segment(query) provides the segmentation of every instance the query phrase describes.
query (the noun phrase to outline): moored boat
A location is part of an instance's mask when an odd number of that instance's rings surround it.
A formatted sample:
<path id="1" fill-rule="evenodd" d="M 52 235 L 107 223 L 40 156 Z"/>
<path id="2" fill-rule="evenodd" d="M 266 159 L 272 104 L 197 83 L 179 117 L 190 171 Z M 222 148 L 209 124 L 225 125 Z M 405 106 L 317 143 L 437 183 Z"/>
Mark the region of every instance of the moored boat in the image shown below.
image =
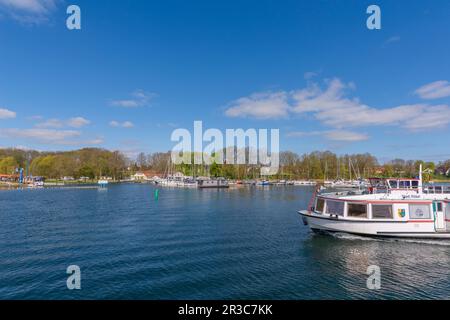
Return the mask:
<path id="1" fill-rule="evenodd" d="M 110 182 L 106 179 L 99 179 L 101 180 L 97 180 L 99 181 L 97 182 L 100 187 L 106 187 L 109 183 Z"/>
<path id="2" fill-rule="evenodd" d="M 218 178 L 216 179 L 198 179 L 197 184 L 199 189 L 210 188 L 229 188 L 229 184 L 227 180 L 223 178 Z"/>
<path id="3" fill-rule="evenodd" d="M 314 194 L 307 209 L 299 212 L 305 225 L 309 226 L 313 231 L 341 232 L 366 236 L 386 237 L 450 239 L 450 186 L 433 186 L 423 187 L 421 173 L 419 179 L 370 179 L 370 186 L 367 191 L 358 194 L 354 192 L 318 193 Z"/>
<path id="4" fill-rule="evenodd" d="M 308 180 L 296 180 L 292 182 L 293 185 L 300 186 L 312 186 L 317 184 L 317 182 Z"/>
<path id="5" fill-rule="evenodd" d="M 267 180 L 263 180 L 261 181 L 257 181 L 256 184 L 258 186 L 269 186 L 271 183 Z"/>

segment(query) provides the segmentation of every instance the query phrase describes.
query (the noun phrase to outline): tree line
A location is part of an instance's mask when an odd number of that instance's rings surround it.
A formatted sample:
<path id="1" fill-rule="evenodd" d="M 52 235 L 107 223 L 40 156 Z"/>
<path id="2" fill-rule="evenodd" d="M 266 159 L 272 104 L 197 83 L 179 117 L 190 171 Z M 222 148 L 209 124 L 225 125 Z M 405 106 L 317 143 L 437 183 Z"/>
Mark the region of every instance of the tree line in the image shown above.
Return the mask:
<path id="1" fill-rule="evenodd" d="M 40 152 L 32 150 L 8 149 L 0 149 L 0 173 L 5 174 L 11 174 L 16 172 L 16 168 L 23 168 L 26 174 L 37 176 L 42 176 L 51 179 L 59 179 L 63 177 L 68 177 L 79 178 L 84 177 L 92 179 L 108 176 L 114 179 L 120 179 L 125 177 L 126 172 L 129 161 L 120 151 L 111 151 L 95 148 L 86 148 L 80 150 L 61 152 Z"/>
<path id="2" fill-rule="evenodd" d="M 49 179 L 59 179 L 65 177 L 96 179 L 107 176 L 116 180 L 125 179 L 135 172 L 142 171 L 150 171 L 161 176 L 178 171 L 188 176 L 201 176 L 224 177 L 232 179 L 252 179 L 259 178 L 260 166 L 247 163 L 238 165 L 230 164 L 222 164 L 214 162 L 210 166 L 187 164 L 171 165 L 170 152 L 158 152 L 150 154 L 141 153 L 137 155 L 136 159 L 129 159 L 119 151 L 112 151 L 96 148 L 86 148 L 72 151 L 56 152 L 45 152 L 9 148 L 11 149 L 0 149 L 0 174 L 15 174 L 17 168 L 23 168 L 29 175 L 45 177 Z M 300 155 L 290 151 L 284 151 L 279 154 L 280 164 L 279 173 L 271 178 L 278 179 L 310 179 L 323 180 L 367 178 L 372 176 L 387 177 L 416 177 L 421 163 L 427 171 L 429 179 L 437 175 L 445 175 L 450 173 L 450 160 L 437 163 L 418 160 L 410 160 L 396 159 L 382 164 L 370 153 L 338 155 L 329 151 L 317 151 Z M 246 153 L 248 160 L 248 149 Z"/>
<path id="3" fill-rule="evenodd" d="M 436 176 L 450 174 L 450 160 L 437 163 L 418 160 L 395 159 L 380 165 L 376 157 L 369 153 L 338 155 L 329 151 L 316 151 L 300 155 L 290 151 L 285 151 L 279 153 L 280 167 L 278 174 L 272 178 L 281 179 L 310 179 L 321 180 L 352 179 L 374 177 L 417 177 L 421 164 L 426 171 L 425 178 L 430 179 Z M 189 164 L 174 165 L 172 170 L 181 172 L 186 175 L 193 176 L 209 175 L 215 177 L 224 177 L 232 179 L 252 179 L 259 177 L 260 166 L 248 164 L 239 165 L 219 164 L 215 162 L 208 166 Z M 170 161 L 170 152 L 149 154 L 139 153 L 135 163 L 136 169 L 143 170 L 151 170 L 161 173 L 169 172 L 168 165 Z M 246 150 L 246 158 L 248 161 L 248 150 Z"/>

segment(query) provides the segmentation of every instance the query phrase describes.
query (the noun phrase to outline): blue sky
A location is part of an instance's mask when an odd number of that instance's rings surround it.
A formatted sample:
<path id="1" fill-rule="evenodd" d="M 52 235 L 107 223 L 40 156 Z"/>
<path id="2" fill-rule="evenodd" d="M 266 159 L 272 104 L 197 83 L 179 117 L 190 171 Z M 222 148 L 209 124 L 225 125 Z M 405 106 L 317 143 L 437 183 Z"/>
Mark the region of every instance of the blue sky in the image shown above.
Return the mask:
<path id="1" fill-rule="evenodd" d="M 191 129 L 195 120 L 202 120 L 205 128 L 280 128 L 281 149 L 301 153 L 316 150 L 329 150 L 339 153 L 371 152 L 382 161 L 398 157 L 411 159 L 440 160 L 450 158 L 449 142 L 450 132 L 450 2 L 445 0 L 425 1 L 155 1 L 114 1 L 0 0 L 0 146 L 34 148 L 40 150 L 65 150 L 91 146 L 121 150 L 132 157 L 139 151 L 150 152 L 171 150 L 175 143 L 170 141 L 171 132 L 178 127 Z M 79 4 L 82 14 L 82 30 L 69 31 L 66 27 L 66 9 L 69 4 Z M 382 15 L 382 30 L 368 30 L 366 8 L 372 4 L 380 5 Z"/>

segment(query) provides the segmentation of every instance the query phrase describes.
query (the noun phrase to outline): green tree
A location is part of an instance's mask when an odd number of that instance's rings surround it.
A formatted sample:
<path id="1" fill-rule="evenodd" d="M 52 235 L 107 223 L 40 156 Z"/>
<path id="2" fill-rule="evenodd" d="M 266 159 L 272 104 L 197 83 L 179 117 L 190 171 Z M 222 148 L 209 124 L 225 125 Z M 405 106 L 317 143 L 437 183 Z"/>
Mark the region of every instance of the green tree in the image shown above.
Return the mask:
<path id="1" fill-rule="evenodd" d="M 219 165 L 214 161 L 211 165 L 210 168 L 210 175 L 213 177 L 220 177 L 221 175 L 221 169 Z"/>
<path id="2" fill-rule="evenodd" d="M 87 177 L 91 179 L 93 179 L 95 178 L 95 174 L 93 169 L 89 166 L 87 165 L 85 165 L 79 169 L 77 173 L 78 178 L 83 177 Z"/>
<path id="3" fill-rule="evenodd" d="M 6 157 L 0 160 L 0 173 L 3 174 L 13 174 L 16 168 L 18 168 L 18 164 L 14 157 L 8 156 L 10 157 Z"/>

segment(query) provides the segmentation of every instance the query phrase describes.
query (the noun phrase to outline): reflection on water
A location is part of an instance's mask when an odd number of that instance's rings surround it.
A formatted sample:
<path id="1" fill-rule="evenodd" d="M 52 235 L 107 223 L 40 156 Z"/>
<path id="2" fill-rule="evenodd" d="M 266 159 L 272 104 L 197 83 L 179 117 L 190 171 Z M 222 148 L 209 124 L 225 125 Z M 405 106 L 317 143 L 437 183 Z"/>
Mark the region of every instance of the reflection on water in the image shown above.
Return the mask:
<path id="1" fill-rule="evenodd" d="M 343 234 L 325 235 L 312 233 L 302 223 L 296 211 L 306 207 L 314 188 L 307 187 L 274 187 L 258 188 L 244 187 L 226 190 L 160 189 L 158 201 L 154 199 L 154 188 L 149 185 L 114 185 L 104 189 L 72 189 L 0 191 L 0 280 L 0 298 L 59 299 L 115 298 L 120 299 L 234 299 L 244 298 L 265 299 L 350 299 L 367 298 L 398 299 L 413 298 L 420 299 L 447 298 L 450 286 L 448 265 L 450 242 L 370 239 Z M 66 289 L 66 267 L 72 264 L 80 265 L 82 273 L 82 291 L 74 292 Z M 381 269 L 381 290 L 373 291 L 366 288 L 368 265 L 378 265 Z"/>
<path id="2" fill-rule="evenodd" d="M 336 298 L 336 293 L 342 289 L 345 293 L 342 298 L 350 296 L 354 298 L 414 299 L 449 298 L 448 290 L 450 283 L 448 266 L 450 261 L 449 252 L 450 242 L 446 241 L 378 239 L 362 237 L 344 234 L 315 235 L 305 244 L 316 262 L 317 271 L 330 278 L 325 280 L 323 289 L 327 288 L 330 297 Z M 381 269 L 382 290 L 361 290 L 366 284 L 366 273 L 368 265 L 378 265 Z M 337 288 L 328 285 L 334 277 Z"/>

